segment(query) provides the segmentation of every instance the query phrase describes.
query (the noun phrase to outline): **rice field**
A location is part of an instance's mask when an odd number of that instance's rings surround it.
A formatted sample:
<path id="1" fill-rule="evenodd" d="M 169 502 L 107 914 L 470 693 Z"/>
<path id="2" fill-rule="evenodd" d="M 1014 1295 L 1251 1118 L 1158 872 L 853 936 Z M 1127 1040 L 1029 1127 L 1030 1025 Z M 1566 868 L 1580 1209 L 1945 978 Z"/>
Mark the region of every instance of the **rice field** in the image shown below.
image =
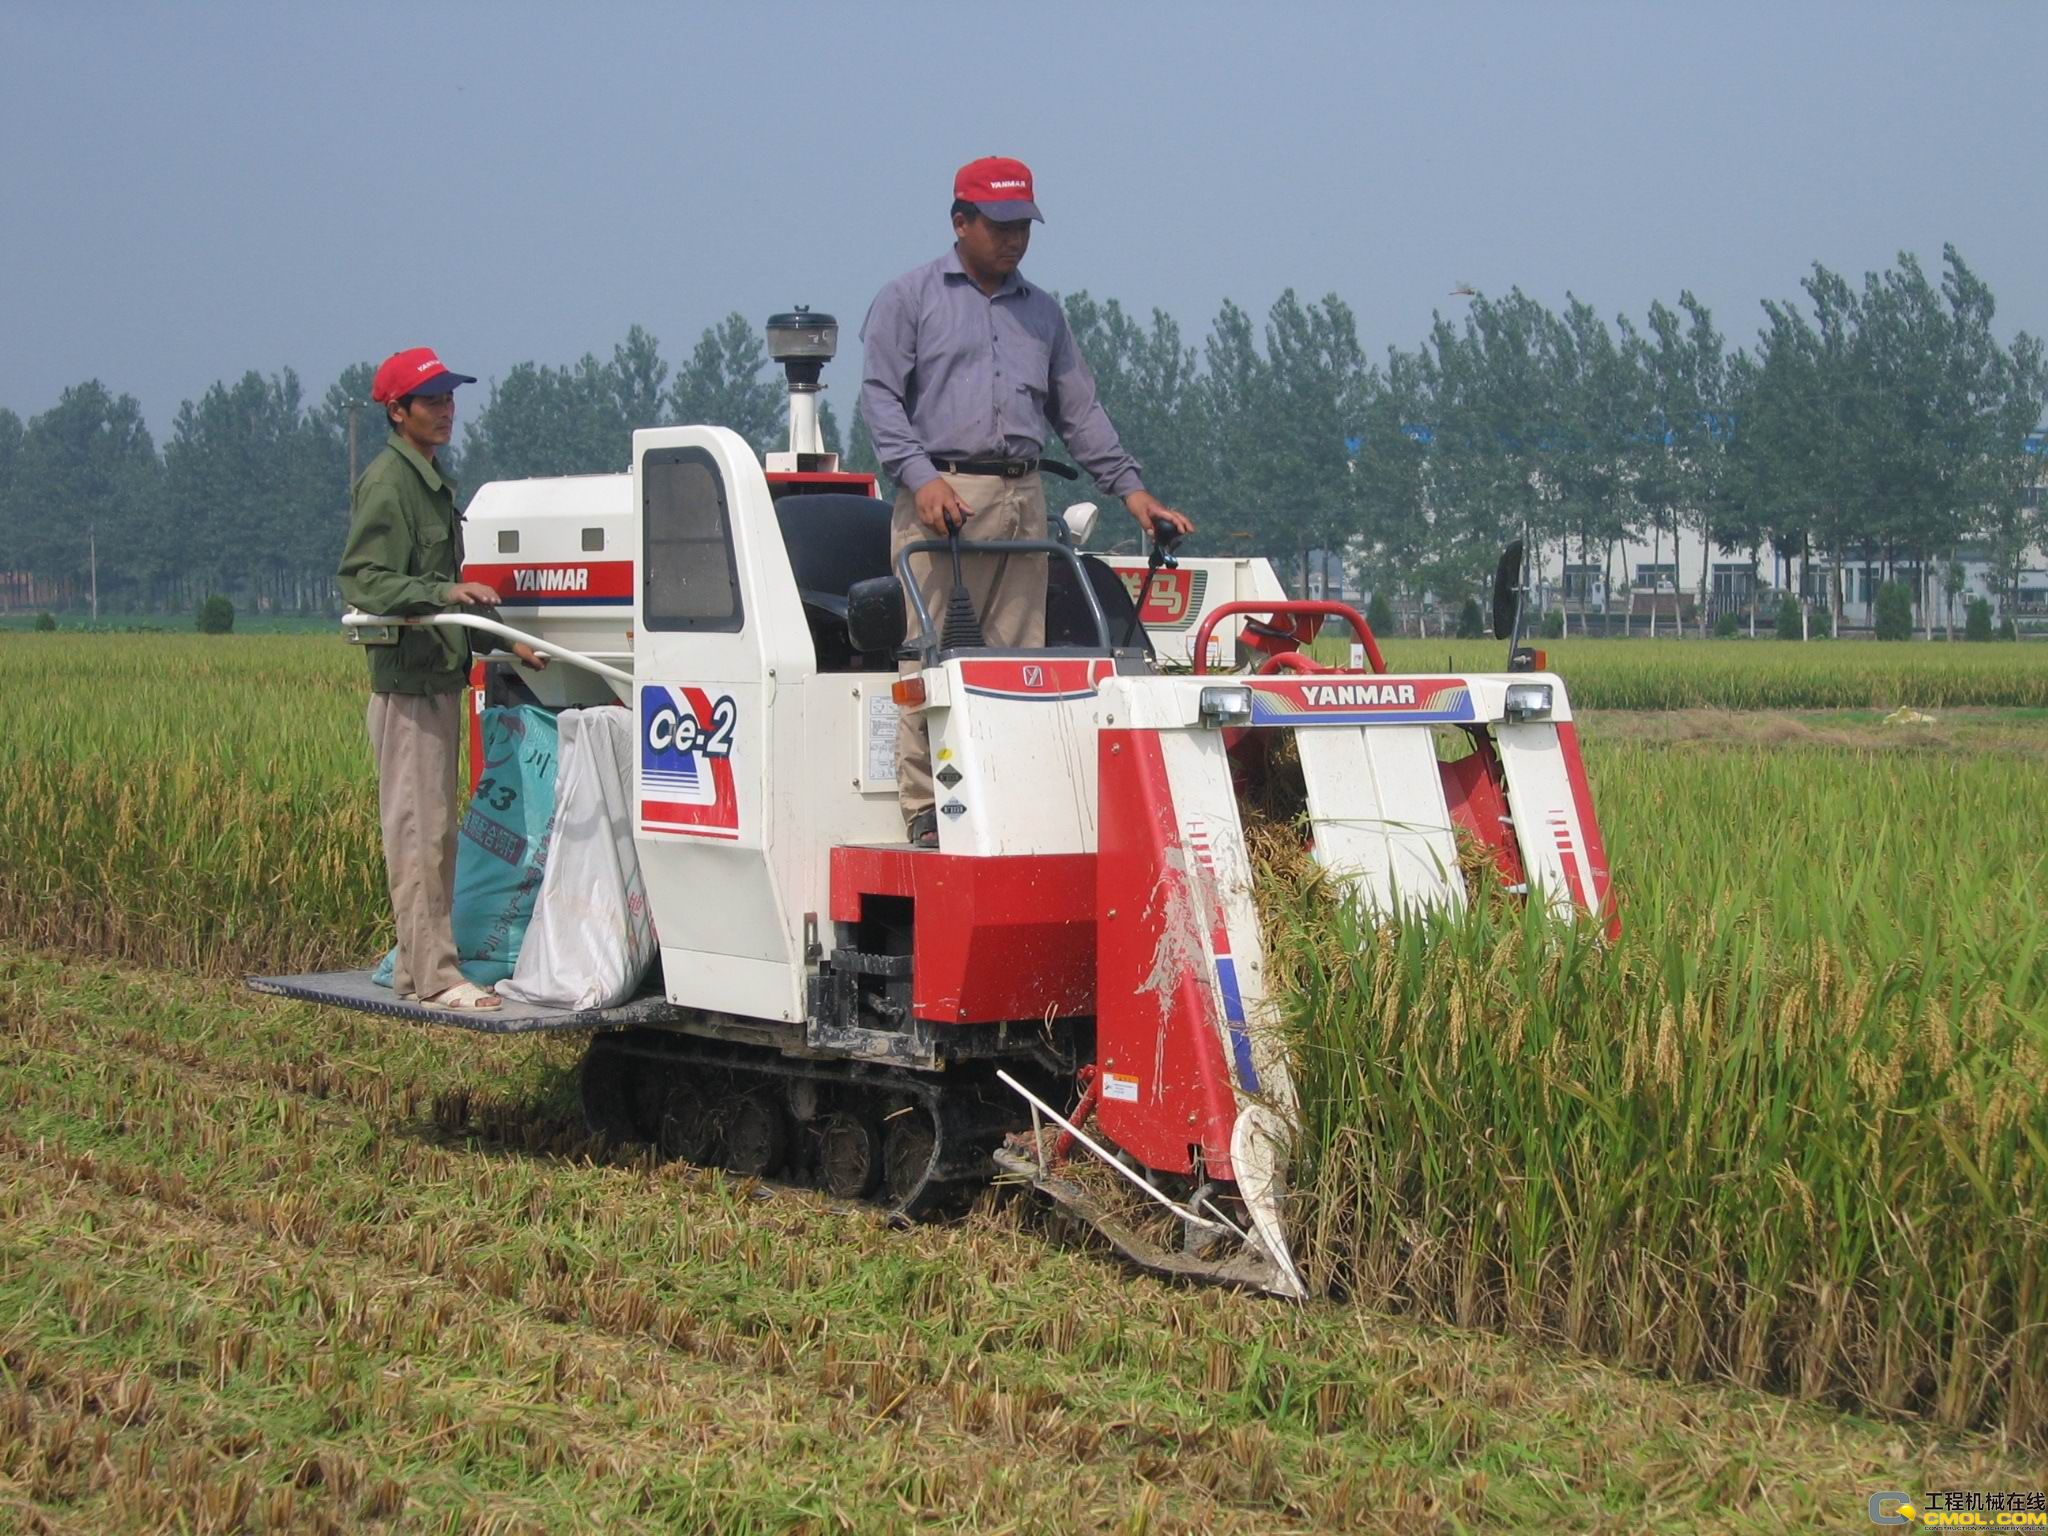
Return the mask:
<path id="1" fill-rule="evenodd" d="M 366 688 L 361 655 L 330 636 L 240 636 L 0 635 L 0 829 L 10 853 L 0 872 L 0 931 L 33 943 L 222 974 L 354 963 L 382 945 L 384 901 L 371 765 L 363 723 Z M 1565 672 L 1576 709 L 1776 711 L 1996 708 L 2048 710 L 2048 669 L 2030 646 L 1577 641 L 1551 644 L 1550 665 Z M 1623 839 L 1640 792 L 1684 798 L 1683 777 L 1605 774 L 1596 717 L 1593 765 L 1603 821 Z M 1498 667 L 1502 648 L 1493 642 L 1390 641 L 1388 661 L 1395 668 Z M 1907 740 L 1954 744 L 1955 720 Z M 1624 882 L 1648 872 L 1620 854 L 1614 860 Z"/>
<path id="2" fill-rule="evenodd" d="M 1732 1387 L 1680 1386 L 1481 1332 L 1427 1328 L 1342 1305 L 1300 1306 L 1152 1283 L 1052 1239 L 1021 1200 L 946 1226 L 893 1232 L 872 1212 L 583 1146 L 573 1120 L 569 1042 L 492 1040 L 248 998 L 231 984 L 17 952 L 0 958 L 0 1529 L 33 1533 L 357 1531 L 499 1533 L 1176 1532 L 1811 1529 L 1857 1522 L 1878 1487 L 2038 1487 L 2039 1460 L 1987 1440 L 1871 1422 Z"/>
<path id="3" fill-rule="evenodd" d="M 1876 755 L 1615 741 L 1589 754 L 1627 926 L 1613 947 L 1496 901 L 1460 921 L 1374 932 L 1311 892 L 1296 899 L 1283 940 L 1319 1164 L 1304 1205 L 1318 1277 L 1363 1303 L 1542 1338 L 1681 1377 L 1712 1376 L 1885 1412 L 1914 1411 L 1951 1425 L 1988 1423 L 2029 1444 L 2048 1439 L 2048 855 L 2033 828 L 2048 778 L 2043 759 L 1896 751 Z"/>
<path id="4" fill-rule="evenodd" d="M 1710 708 L 1744 710 L 2003 708 L 2048 708 L 2048 649 L 2031 644 L 1878 643 L 1873 641 L 1781 642 L 1768 638 L 1749 640 L 1531 640 L 1569 684 L 1576 707 L 1594 710 L 1672 710 Z M 1451 670 L 1498 671 L 1505 662 L 1505 642 L 1394 639 L 1381 644 L 1390 669 L 1401 671 Z"/>
<path id="5" fill-rule="evenodd" d="M 1312 1118 L 1300 1213 L 1312 1272 L 1338 1300 L 1302 1310 L 1157 1286 L 1051 1244 L 1012 1203 L 959 1227 L 901 1235 L 803 1196 L 765 1200 L 717 1176 L 591 1157 L 570 1130 L 566 1047 L 491 1043 L 247 999 L 208 977 L 369 960 L 385 939 L 361 657 L 326 637 L 0 636 L 0 1089 L 11 1109 L 0 1131 L 0 1521 L 32 1529 L 436 1529 L 1001 1529 L 1661 1528 L 1854 1521 L 1877 1486 L 2037 1486 L 2048 1433 L 2048 932 L 2039 808 L 2048 789 L 2048 694 L 2028 648 L 1583 641 L 1549 648 L 1576 701 L 1627 927 L 1612 949 L 1485 902 L 1456 924 L 1362 933 L 1319 891 L 1281 886 L 1272 912 Z M 1442 666 L 1440 642 L 1390 645 L 1395 666 Z M 1899 704 L 1942 712 L 1931 726 L 1881 724 Z M 1460 665 L 1496 666 L 1492 644 L 1451 648 Z M 1603 714 L 1659 700 L 1691 714 Z"/>

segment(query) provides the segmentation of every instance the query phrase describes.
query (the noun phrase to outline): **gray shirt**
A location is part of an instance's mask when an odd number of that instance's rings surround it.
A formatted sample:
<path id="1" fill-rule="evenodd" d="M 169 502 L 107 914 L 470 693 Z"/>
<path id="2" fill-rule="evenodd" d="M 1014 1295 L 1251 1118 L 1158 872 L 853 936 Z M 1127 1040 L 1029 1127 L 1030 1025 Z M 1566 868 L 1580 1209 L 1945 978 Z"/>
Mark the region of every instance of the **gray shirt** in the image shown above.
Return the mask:
<path id="1" fill-rule="evenodd" d="M 876 296 L 862 328 L 864 368 L 859 407 L 883 467 L 895 482 L 915 492 L 939 475 L 931 458 L 1036 458 L 1045 447 L 1049 420 L 1078 462 L 1104 491 L 1120 497 L 1143 487 L 1138 464 L 1124 449 L 1098 398 L 1094 380 L 1079 352 L 1063 311 L 1051 295 L 1011 274 L 991 298 L 963 270 L 955 249 L 891 282 Z"/>

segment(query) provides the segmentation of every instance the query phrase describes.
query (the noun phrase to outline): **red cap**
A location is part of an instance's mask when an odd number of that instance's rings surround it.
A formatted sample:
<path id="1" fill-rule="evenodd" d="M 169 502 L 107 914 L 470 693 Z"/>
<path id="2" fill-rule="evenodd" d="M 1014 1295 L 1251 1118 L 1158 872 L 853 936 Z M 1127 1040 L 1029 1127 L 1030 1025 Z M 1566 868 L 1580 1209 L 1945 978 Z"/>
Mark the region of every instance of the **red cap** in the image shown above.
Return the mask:
<path id="1" fill-rule="evenodd" d="M 955 175 L 954 198 L 974 204 L 985 217 L 998 221 L 1026 219 L 1044 222 L 1034 199 L 1032 172 L 1022 161 L 1005 157 L 984 157 L 963 165 Z"/>
<path id="2" fill-rule="evenodd" d="M 373 401 L 382 404 L 410 395 L 429 395 L 450 393 L 460 384 L 476 382 L 474 377 L 454 373 L 445 366 L 431 348 L 416 347 L 393 354 L 376 371 L 371 392 Z"/>

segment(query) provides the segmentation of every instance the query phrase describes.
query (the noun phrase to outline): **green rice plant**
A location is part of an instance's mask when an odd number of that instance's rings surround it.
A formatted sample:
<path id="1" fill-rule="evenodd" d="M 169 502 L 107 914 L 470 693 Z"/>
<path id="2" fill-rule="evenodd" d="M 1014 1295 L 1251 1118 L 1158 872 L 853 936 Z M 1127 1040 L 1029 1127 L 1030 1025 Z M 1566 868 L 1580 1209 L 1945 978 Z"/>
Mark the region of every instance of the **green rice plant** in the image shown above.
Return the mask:
<path id="1" fill-rule="evenodd" d="M 1689 635 L 1684 641 L 1573 638 L 1543 643 L 1549 669 L 1565 677 L 1574 706 L 1582 710 L 1662 710 L 1708 708 L 1737 710 L 1892 709 L 1904 704 L 1923 709 L 1964 707 L 2033 708 L 2048 706 L 2048 655 L 2023 646 L 2002 649 L 1919 643 L 1881 647 L 1860 641 L 1758 646 L 1741 639 L 1699 639 Z M 1391 670 L 1398 672 L 1498 672 L 1506 666 L 1506 642 L 1397 638 L 1380 642 Z M 1349 649 L 1340 645 L 1320 659 L 1342 662 Z"/>
<path id="2" fill-rule="evenodd" d="M 322 965 L 373 954 L 385 923 L 381 847 L 365 721 L 367 687 L 361 655 L 331 637 L 81 636 L 54 642 L 0 641 L 0 829 L 10 853 L 0 864 L 0 930 L 27 941 L 206 971 Z"/>
<path id="3" fill-rule="evenodd" d="M 1625 927 L 1618 943 L 1495 898 L 1456 918 L 1376 928 L 1317 890 L 1297 891 L 1283 946 L 1310 1138 L 1308 1261 L 1320 1281 L 1357 1300 L 1472 1326 L 1507 1328 L 1682 1377 L 1710 1376 L 1957 1425 L 1992 1422 L 2023 1443 L 2048 1442 L 2048 907 L 2048 853 L 2021 835 L 2048 786 L 2040 761 L 1691 746 L 1686 749 L 1614 742 L 1589 758 Z"/>

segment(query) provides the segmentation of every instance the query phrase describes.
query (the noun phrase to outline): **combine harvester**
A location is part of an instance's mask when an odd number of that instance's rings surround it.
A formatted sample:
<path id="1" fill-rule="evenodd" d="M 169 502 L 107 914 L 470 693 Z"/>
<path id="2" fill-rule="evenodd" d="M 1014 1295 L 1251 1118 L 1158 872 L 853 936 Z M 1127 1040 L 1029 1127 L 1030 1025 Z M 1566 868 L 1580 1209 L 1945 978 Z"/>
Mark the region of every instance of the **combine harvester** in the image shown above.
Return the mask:
<path id="1" fill-rule="evenodd" d="M 1315 859 L 1378 913 L 1464 904 L 1458 833 L 1488 847 L 1507 882 L 1565 917 L 1605 911 L 1608 875 L 1563 683 L 1547 673 L 1388 675 L 1365 621 L 1340 603 L 1287 601 L 1264 561 L 1176 562 L 1165 548 L 1118 571 L 1063 539 L 990 546 L 1050 562 L 1047 646 L 1027 653 L 990 650 L 958 615 L 910 614 L 888 558 L 889 506 L 821 449 L 815 391 L 836 337 L 829 318 L 799 312 L 769 321 L 770 350 L 791 377 L 790 450 L 761 461 L 735 432 L 711 425 L 636 431 L 630 473 L 485 485 L 468 511 L 466 575 L 506 594 L 499 616 L 346 617 L 359 637 L 396 623 L 457 624 L 546 651 L 556 664 L 528 681 L 547 706 L 621 705 L 638 724 L 633 830 L 660 950 L 650 988 L 622 1006 L 577 1012 L 513 1004 L 494 1014 L 454 1016 L 395 999 L 360 971 L 251 979 L 265 993 L 488 1031 L 592 1031 L 580 1088 L 591 1128 L 752 1175 L 798 1180 L 914 1218 L 958 1209 L 1001 1170 L 1029 1182 L 1094 1223 L 1127 1258 L 1151 1270 L 1305 1296 L 1285 1226 L 1286 1167 L 1297 1132 L 1296 1098 L 1267 986 L 1240 800 L 1256 794 L 1290 733 Z M 937 851 L 905 844 L 893 766 L 898 710 L 926 716 L 941 797 Z M 1092 1157 L 1169 1216 L 1123 1222 L 1063 1168 L 1061 1157 Z M 1330 671 L 1307 656 L 1306 641 L 1325 617 L 1343 618 L 1361 640 L 1371 671 Z M 1498 624 L 1517 629 L 1514 551 L 1496 588 Z M 1439 731 L 1468 736 L 1472 751 L 1440 761 Z M 1218 675 L 1210 662 L 1242 656 L 1258 669 Z M 947 558 L 946 542 L 930 540 L 903 558 Z M 922 660 L 921 676 L 898 679 L 898 654 Z M 1193 670 L 1163 672 L 1154 648 Z"/>

